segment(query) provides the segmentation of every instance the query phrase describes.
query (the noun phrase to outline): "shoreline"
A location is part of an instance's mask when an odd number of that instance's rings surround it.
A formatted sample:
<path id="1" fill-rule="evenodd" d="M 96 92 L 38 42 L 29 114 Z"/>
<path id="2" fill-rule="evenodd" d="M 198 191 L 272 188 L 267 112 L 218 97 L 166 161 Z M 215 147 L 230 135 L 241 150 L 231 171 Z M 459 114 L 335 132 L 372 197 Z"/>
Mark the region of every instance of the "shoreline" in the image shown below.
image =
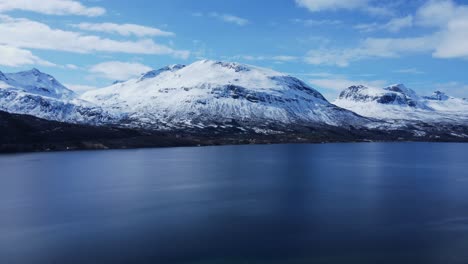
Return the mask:
<path id="1" fill-rule="evenodd" d="M 276 145 L 297 145 L 320 144 L 343 144 L 384 143 L 388 144 L 397 143 L 438 143 L 447 144 L 452 143 L 459 144 L 468 143 L 468 138 L 464 140 L 399 140 L 395 141 L 383 140 L 365 140 L 343 141 L 301 141 L 263 142 L 250 143 L 244 142 L 236 142 L 224 143 L 226 144 L 215 142 L 211 143 L 191 144 L 158 145 L 134 146 L 111 146 L 111 147 L 101 144 L 92 144 L 88 146 L 62 147 L 64 146 L 52 146 L 52 148 L 42 148 L 38 146 L 40 148 L 33 148 L 34 144 L 29 144 L 11 145 L 7 146 L 0 144 L 0 156 L 14 154 L 41 153 L 73 152 L 86 151 L 101 151 L 124 150 L 156 149 L 175 148 L 188 148 L 211 147 L 236 146 L 253 146 Z"/>

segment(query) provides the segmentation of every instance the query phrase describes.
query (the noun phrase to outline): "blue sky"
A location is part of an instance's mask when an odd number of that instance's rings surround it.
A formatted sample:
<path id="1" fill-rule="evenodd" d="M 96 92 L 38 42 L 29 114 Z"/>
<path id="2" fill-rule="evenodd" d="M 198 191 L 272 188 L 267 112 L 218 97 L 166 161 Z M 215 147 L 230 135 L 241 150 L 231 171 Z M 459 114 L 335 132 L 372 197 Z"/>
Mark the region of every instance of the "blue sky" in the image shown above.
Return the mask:
<path id="1" fill-rule="evenodd" d="M 468 2 L 447 0 L 378 1 L 368 0 L 206 0 L 200 1 L 178 0 L 164 1 L 124 0 L 42 0 L 39 5 L 37 0 L 0 0 L 0 71 L 13 72 L 35 67 L 53 75 L 63 83 L 78 91 L 105 86 L 117 79 L 127 79 L 154 68 L 177 63 L 186 64 L 202 59 L 234 61 L 272 68 L 299 77 L 320 91 L 331 100 L 343 89 L 352 84 L 364 84 L 372 86 L 383 86 L 395 83 L 403 83 L 423 94 L 428 94 L 435 90 L 443 90 L 454 96 L 468 97 Z"/>

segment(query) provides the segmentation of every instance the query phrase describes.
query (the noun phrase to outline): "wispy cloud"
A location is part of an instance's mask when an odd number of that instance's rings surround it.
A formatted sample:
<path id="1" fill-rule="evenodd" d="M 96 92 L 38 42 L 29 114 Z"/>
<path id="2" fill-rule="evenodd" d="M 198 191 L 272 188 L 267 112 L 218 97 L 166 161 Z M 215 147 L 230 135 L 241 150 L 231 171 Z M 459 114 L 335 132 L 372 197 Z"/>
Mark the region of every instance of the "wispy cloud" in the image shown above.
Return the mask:
<path id="1" fill-rule="evenodd" d="M 240 26 L 244 26 L 248 24 L 249 24 L 249 20 L 234 15 L 228 14 L 221 14 L 216 12 L 212 12 L 211 14 L 210 12 L 210 16 L 221 20 L 225 22 L 235 24 Z"/>
<path id="2" fill-rule="evenodd" d="M 367 12 L 374 15 L 393 15 L 393 10 L 386 6 L 380 6 L 372 4 L 373 0 L 295 0 L 296 4 L 301 7 L 307 8 L 309 11 L 314 12 L 328 11 L 330 10 L 334 11 L 342 9 L 349 10 L 359 10 Z"/>
<path id="3" fill-rule="evenodd" d="M 313 12 L 317 12 L 327 10 L 350 9 L 348 10 L 362 8 L 367 6 L 370 0 L 345 0 L 347 1 L 339 0 L 296 0 L 296 2 L 299 6 L 304 7 L 308 9 Z"/>
<path id="4" fill-rule="evenodd" d="M 319 65 L 333 65 L 343 67 L 347 67 L 352 62 L 366 59 L 379 58 L 394 58 L 399 57 L 404 54 L 424 53 L 432 50 L 438 40 L 437 36 L 422 36 L 424 37 L 404 38 L 368 38 L 362 41 L 360 45 L 356 48 L 336 49 L 329 49 L 327 48 L 309 51 L 306 56 L 305 61 L 310 64 Z"/>
<path id="5" fill-rule="evenodd" d="M 157 28 L 133 24 L 127 24 L 105 23 L 81 23 L 79 24 L 73 24 L 70 26 L 84 30 L 89 31 L 109 33 L 118 34 L 123 36 L 127 36 L 134 35 L 138 37 L 142 37 L 149 36 L 153 37 L 158 36 L 175 36 L 174 32 L 169 32 L 161 30 Z"/>
<path id="6" fill-rule="evenodd" d="M 28 11 L 46 14 L 51 15 L 78 15 L 89 16 L 93 17 L 102 15 L 106 13 L 105 9 L 101 7 L 88 7 L 84 5 L 79 1 L 67 0 L 40 0 L 42 1 L 34 0 L 0 0 L 0 12 L 4 12 L 17 10 Z"/>
<path id="7" fill-rule="evenodd" d="M 371 32 L 381 30 L 390 31 L 388 32 L 396 33 L 405 28 L 408 28 L 413 26 L 413 16 L 409 15 L 408 16 L 400 18 L 395 18 L 384 24 L 375 23 L 365 24 L 359 24 L 353 27 L 357 29 L 362 32 Z"/>
<path id="8" fill-rule="evenodd" d="M 399 73 L 408 74 L 422 74 L 426 73 L 422 71 L 415 68 L 409 68 L 405 69 L 400 69 L 393 72 Z"/>
<path id="9" fill-rule="evenodd" d="M 96 74 L 104 78 L 112 80 L 126 80 L 130 78 L 139 76 L 143 73 L 150 71 L 152 68 L 141 63 L 129 62 L 113 61 L 109 61 L 93 65 L 89 70 L 90 73 Z"/>
<path id="10" fill-rule="evenodd" d="M 393 23 L 387 23 L 384 27 L 390 30 L 399 30 L 403 26 L 408 26 L 414 24 L 435 29 L 435 32 L 416 37 L 398 38 L 368 38 L 362 41 L 357 47 L 353 48 L 336 49 L 330 48 L 309 51 L 305 58 L 306 62 L 317 65 L 334 65 L 344 67 L 348 66 L 352 62 L 366 59 L 377 58 L 395 58 L 407 54 L 430 53 L 434 58 L 447 59 L 468 59 L 468 23 L 468 5 L 458 5 L 450 0 L 431 0 L 421 7 L 416 13 L 416 18 L 408 17 Z"/>
<path id="11" fill-rule="evenodd" d="M 175 57 L 186 58 L 189 56 L 189 52 L 184 50 L 176 50 L 168 46 L 156 43 L 150 39 L 144 39 L 136 41 L 124 41 L 111 39 L 93 35 L 87 35 L 77 32 L 50 28 L 48 25 L 39 22 L 26 19 L 17 19 L 2 15 L 0 19 L 0 35 L 3 36 L 0 40 L 0 44 L 23 48 L 40 49 L 81 53 L 98 52 L 112 52 L 138 54 L 171 55 Z"/>
<path id="12" fill-rule="evenodd" d="M 299 24 L 301 24 L 305 26 L 313 26 L 334 25 L 341 25 L 343 22 L 340 20 L 332 20 L 326 19 L 322 20 L 308 19 L 294 19 L 290 20 L 294 23 Z"/>
<path id="13" fill-rule="evenodd" d="M 205 14 L 201 12 L 196 12 L 192 13 L 192 16 L 197 17 L 206 17 L 204 16 L 215 18 L 221 21 L 228 23 L 234 24 L 240 26 L 244 26 L 250 23 L 250 21 L 249 20 L 235 15 L 222 13 L 214 12 L 210 12 L 212 13 Z"/>

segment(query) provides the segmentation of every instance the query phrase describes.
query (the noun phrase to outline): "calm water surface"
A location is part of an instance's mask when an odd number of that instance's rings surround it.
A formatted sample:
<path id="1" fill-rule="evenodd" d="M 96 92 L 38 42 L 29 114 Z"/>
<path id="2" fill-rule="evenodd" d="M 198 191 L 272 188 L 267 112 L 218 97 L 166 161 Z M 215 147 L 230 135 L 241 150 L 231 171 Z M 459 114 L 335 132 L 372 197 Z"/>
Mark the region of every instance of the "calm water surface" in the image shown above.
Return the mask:
<path id="1" fill-rule="evenodd" d="M 242 146 L 29 154 L 0 156 L 0 264 L 128 263 L 185 264 L 282 263 L 419 263 L 468 264 L 468 144 L 393 143 L 355 144 Z"/>

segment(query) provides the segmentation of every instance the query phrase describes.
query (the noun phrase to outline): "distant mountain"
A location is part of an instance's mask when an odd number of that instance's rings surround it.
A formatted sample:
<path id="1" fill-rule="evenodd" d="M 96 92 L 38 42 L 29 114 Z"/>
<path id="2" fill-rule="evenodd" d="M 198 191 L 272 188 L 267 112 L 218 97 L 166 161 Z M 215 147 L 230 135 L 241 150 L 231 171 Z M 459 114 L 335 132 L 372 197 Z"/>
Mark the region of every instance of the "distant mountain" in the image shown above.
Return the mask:
<path id="1" fill-rule="evenodd" d="M 422 108 L 426 108 L 424 104 L 422 104 L 419 96 L 412 90 L 408 88 L 402 84 L 398 84 L 390 86 L 381 89 L 379 88 L 372 88 L 361 85 L 357 86 L 352 86 L 341 92 L 339 96 L 339 100 L 340 100 L 358 103 L 374 103 L 382 105 L 394 105 L 406 107 Z"/>
<path id="2" fill-rule="evenodd" d="M 76 97 L 76 94 L 72 91 L 68 89 L 60 83 L 52 76 L 41 72 L 34 68 L 32 70 L 15 73 L 9 73 L 3 75 L 7 79 L 2 80 L 1 76 L 0 79 L 10 86 L 28 93 L 38 95 L 49 97 L 57 99 L 72 99 Z"/>
<path id="3" fill-rule="evenodd" d="M 431 123 L 468 124 L 468 102 L 465 100 L 448 96 L 440 91 L 435 92 L 430 96 L 420 96 L 414 91 L 401 84 L 382 88 L 374 88 L 363 86 L 352 86 L 344 90 L 333 103 L 339 106 L 364 116 L 388 121 L 395 120 L 418 121 Z"/>
<path id="4" fill-rule="evenodd" d="M 294 124 L 314 126 L 321 125 L 342 126 L 346 127 L 364 125 L 368 120 L 353 113 L 331 104 L 317 91 L 298 79 L 275 71 L 243 64 L 205 60 L 196 62 L 188 66 L 180 65 L 174 65 L 146 73 L 139 78 L 100 89 L 87 92 L 80 97 L 82 99 L 104 107 L 118 113 L 125 112 L 134 125 L 145 127 L 169 128 L 235 126 L 245 128 L 253 128 L 259 130 L 268 129 L 269 124 L 288 126 Z"/>
<path id="5" fill-rule="evenodd" d="M 11 113 L 28 114 L 51 120 L 76 123 L 93 124 L 97 124 L 113 122 L 117 122 L 119 117 L 110 114 L 98 106 L 88 102 L 79 99 L 77 94 L 67 88 L 50 75 L 43 73 L 36 69 L 15 73 L 0 74 L 0 110 L 6 111 Z"/>

